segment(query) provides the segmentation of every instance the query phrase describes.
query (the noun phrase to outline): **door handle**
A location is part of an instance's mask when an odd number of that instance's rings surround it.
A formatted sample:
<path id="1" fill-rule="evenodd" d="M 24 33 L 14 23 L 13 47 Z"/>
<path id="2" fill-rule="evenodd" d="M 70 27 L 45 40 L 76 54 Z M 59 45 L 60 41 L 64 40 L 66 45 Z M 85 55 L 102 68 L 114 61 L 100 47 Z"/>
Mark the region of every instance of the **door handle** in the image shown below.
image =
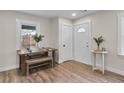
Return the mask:
<path id="1" fill-rule="evenodd" d="M 89 47 L 87 44 L 86 47 Z"/>
<path id="2" fill-rule="evenodd" d="M 65 44 L 63 44 L 63 47 L 65 47 Z"/>
<path id="3" fill-rule="evenodd" d="M 86 47 L 89 47 L 88 42 L 86 42 Z"/>

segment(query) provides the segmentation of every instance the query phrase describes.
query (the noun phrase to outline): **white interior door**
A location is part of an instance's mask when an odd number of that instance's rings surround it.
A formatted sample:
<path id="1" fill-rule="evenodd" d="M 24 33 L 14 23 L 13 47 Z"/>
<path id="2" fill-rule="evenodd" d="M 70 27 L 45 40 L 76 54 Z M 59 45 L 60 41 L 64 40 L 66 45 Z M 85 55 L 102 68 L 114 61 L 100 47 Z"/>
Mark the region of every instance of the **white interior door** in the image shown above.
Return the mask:
<path id="1" fill-rule="evenodd" d="M 68 25 L 62 25 L 62 52 L 61 53 L 62 57 L 62 61 L 72 60 L 72 30 L 73 32 L 72 26 Z"/>
<path id="2" fill-rule="evenodd" d="M 74 26 L 74 54 L 75 60 L 86 64 L 91 64 L 90 49 L 91 44 L 90 46 L 91 41 L 90 43 L 91 38 L 90 31 L 90 25 L 87 21 L 87 23 L 84 23 L 77 25 Z"/>

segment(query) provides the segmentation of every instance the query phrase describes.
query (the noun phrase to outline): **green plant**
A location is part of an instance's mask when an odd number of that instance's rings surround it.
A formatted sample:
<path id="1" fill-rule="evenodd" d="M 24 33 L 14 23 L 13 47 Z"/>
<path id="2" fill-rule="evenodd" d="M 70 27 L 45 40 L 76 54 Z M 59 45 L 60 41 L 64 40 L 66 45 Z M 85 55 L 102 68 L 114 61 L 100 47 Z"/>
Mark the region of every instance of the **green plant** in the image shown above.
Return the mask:
<path id="1" fill-rule="evenodd" d="M 93 37 L 95 38 L 93 38 L 96 43 L 98 47 L 99 50 L 100 44 L 104 42 L 104 40 L 102 36 L 101 36 L 97 38 Z"/>
<path id="2" fill-rule="evenodd" d="M 36 43 L 40 43 L 38 42 L 42 41 L 42 38 L 45 36 L 39 35 L 36 33 L 34 36 L 34 41 L 35 39 Z"/>

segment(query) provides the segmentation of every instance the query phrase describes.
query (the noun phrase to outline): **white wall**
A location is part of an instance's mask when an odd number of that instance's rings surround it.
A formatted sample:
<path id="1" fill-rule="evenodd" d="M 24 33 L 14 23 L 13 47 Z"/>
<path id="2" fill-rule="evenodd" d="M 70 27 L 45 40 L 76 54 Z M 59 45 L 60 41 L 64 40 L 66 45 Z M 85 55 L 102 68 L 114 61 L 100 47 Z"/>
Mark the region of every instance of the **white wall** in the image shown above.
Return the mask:
<path id="1" fill-rule="evenodd" d="M 45 37 L 43 41 L 42 42 L 43 46 L 50 46 L 48 47 L 52 46 L 53 42 L 52 44 L 52 37 L 50 33 L 52 33 L 50 20 L 46 18 L 35 16 L 28 15 L 20 13 L 19 13 L 12 11 L 0 11 L 0 71 L 7 70 L 11 68 L 15 68 L 18 64 L 18 59 L 16 55 L 16 17 L 17 19 L 28 20 L 38 22 L 40 22 L 40 26 L 41 34 L 43 34 Z"/>
<path id="2" fill-rule="evenodd" d="M 89 20 L 90 18 L 91 22 L 92 34 L 92 39 L 93 37 L 101 35 L 104 37 L 105 41 L 103 45 L 101 45 L 107 49 L 109 53 L 107 54 L 106 58 L 105 62 L 106 60 L 105 66 L 106 64 L 106 69 L 119 73 L 124 75 L 124 56 L 118 56 L 117 53 L 117 16 L 118 12 L 124 12 L 122 11 L 102 11 L 98 13 L 93 15 L 87 16 L 83 18 L 76 20 L 73 21 L 74 24 L 80 23 L 85 20 Z M 93 38 L 92 40 L 92 49 L 95 49 L 96 47 L 96 45 L 94 41 L 93 42 Z"/>
<path id="3" fill-rule="evenodd" d="M 53 42 L 52 47 L 58 49 L 59 49 L 59 19 L 58 18 L 55 18 L 51 19 L 52 33 L 51 32 L 52 38 L 52 42 L 53 40 L 52 44 Z"/>

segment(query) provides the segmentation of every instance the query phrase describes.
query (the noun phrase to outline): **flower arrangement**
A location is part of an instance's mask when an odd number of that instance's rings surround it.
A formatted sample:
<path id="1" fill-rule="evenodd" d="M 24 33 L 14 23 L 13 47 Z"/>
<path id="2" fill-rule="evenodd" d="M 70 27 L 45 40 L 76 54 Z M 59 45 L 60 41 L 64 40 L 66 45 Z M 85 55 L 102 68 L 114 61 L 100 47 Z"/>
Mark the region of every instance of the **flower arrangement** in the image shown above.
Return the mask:
<path id="1" fill-rule="evenodd" d="M 96 51 L 100 51 L 100 44 L 104 42 L 105 41 L 102 36 L 100 36 L 96 38 L 95 37 L 93 38 L 97 45 L 97 47 Z"/>
<path id="2" fill-rule="evenodd" d="M 39 36 L 37 33 L 34 35 L 34 39 L 37 44 L 38 47 L 38 43 L 43 40 L 44 36 L 40 34 Z"/>

